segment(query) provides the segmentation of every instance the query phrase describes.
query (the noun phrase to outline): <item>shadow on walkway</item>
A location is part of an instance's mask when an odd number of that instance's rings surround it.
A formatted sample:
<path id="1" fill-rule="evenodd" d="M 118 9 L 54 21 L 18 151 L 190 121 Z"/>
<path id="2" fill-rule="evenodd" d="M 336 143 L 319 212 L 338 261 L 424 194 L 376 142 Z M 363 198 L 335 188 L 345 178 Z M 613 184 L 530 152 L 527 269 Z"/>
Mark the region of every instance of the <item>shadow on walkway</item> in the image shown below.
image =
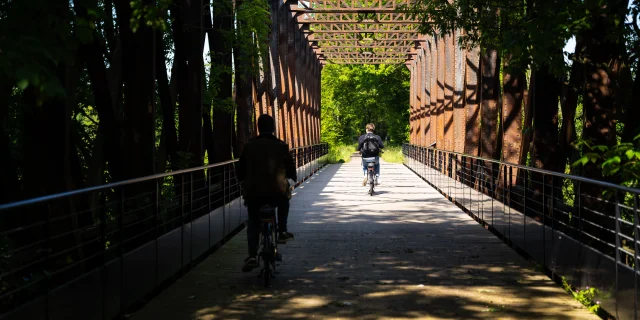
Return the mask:
<path id="1" fill-rule="evenodd" d="M 240 270 L 247 251 L 244 231 L 134 315 L 133 319 L 446 319 L 598 319 L 494 236 L 445 199 L 402 165 L 382 163 L 383 184 L 378 187 L 379 194 L 371 197 L 361 184 L 362 172 L 357 158 L 346 164 L 329 166 L 295 191 L 290 214 L 290 230 L 295 233 L 297 239 L 280 248 L 284 258 L 272 288 L 263 288 L 256 272 L 243 274 Z"/>

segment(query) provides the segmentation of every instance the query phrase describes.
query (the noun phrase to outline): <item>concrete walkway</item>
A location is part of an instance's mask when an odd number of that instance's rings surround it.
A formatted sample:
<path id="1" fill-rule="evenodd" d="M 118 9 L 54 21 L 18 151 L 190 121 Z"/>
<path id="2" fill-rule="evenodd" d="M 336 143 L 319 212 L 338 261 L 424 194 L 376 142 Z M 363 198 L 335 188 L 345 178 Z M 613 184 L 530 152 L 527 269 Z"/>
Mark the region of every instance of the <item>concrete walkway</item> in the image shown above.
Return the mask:
<path id="1" fill-rule="evenodd" d="M 361 184 L 360 158 L 355 158 L 349 163 L 329 166 L 294 192 L 289 222 L 290 229 L 296 236 L 296 240 L 280 247 L 284 259 L 272 288 L 264 288 L 257 272 L 243 274 L 240 269 L 247 252 L 245 230 L 133 315 L 132 319 L 376 319 L 600 319 L 589 312 L 554 283 L 459 209 L 449 202 L 401 164 L 382 163 L 382 182 L 373 198 Z"/>

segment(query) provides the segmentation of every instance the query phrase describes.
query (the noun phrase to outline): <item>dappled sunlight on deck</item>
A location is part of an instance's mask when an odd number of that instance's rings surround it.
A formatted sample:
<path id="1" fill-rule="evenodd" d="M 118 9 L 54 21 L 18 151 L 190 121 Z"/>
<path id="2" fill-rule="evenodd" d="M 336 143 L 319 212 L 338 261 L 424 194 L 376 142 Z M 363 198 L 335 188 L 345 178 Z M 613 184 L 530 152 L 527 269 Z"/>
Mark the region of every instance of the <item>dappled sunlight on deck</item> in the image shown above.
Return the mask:
<path id="1" fill-rule="evenodd" d="M 382 164 L 383 183 L 377 189 L 378 194 L 371 197 L 361 185 L 361 171 L 356 158 L 351 163 L 329 166 L 302 187 L 297 189 L 292 200 L 289 228 L 296 236 L 296 240 L 280 247 L 284 260 L 278 268 L 279 273 L 271 288 L 264 288 L 256 272 L 242 273 L 240 269 L 247 250 L 244 231 L 131 317 L 135 319 L 434 319 L 598 319 L 554 283 L 472 219 L 437 193 L 402 165 Z"/>

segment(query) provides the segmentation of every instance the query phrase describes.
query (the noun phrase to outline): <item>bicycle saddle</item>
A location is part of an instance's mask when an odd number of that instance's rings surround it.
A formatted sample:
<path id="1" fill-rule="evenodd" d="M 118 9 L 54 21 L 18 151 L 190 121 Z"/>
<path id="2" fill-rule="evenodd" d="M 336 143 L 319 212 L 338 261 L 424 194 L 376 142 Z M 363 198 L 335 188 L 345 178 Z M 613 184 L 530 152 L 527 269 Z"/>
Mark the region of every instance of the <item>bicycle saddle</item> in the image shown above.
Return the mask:
<path id="1" fill-rule="evenodd" d="M 259 213 L 259 215 L 262 219 L 275 217 L 276 213 L 276 207 L 274 206 L 268 205 L 264 205 L 260 208 Z"/>
<path id="2" fill-rule="evenodd" d="M 260 212 L 270 212 L 275 211 L 277 207 L 276 206 L 268 205 L 264 205 L 260 208 Z"/>

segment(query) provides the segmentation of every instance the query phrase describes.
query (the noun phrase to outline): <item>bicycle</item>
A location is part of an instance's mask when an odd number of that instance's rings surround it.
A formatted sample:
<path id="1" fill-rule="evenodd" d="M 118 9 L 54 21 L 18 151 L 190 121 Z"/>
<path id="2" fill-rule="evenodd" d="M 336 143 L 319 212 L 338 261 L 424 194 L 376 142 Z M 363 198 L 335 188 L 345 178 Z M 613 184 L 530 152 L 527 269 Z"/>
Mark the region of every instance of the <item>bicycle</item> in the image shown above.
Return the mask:
<path id="1" fill-rule="evenodd" d="M 367 161 L 368 178 L 368 182 L 370 186 L 369 192 L 368 192 L 372 197 L 374 193 L 375 183 L 375 166 L 377 162 L 376 162 L 375 158 L 365 158 L 363 159 L 366 163 Z"/>
<path id="2" fill-rule="evenodd" d="M 264 205 L 259 211 L 261 226 L 260 228 L 261 232 L 261 243 L 259 247 L 260 249 L 258 256 L 258 265 L 262 259 L 263 267 L 258 277 L 258 278 L 263 277 L 265 287 L 269 287 L 271 284 L 271 280 L 275 278 L 276 268 L 276 261 L 282 261 L 282 258 L 277 248 L 278 237 L 276 216 L 276 207 L 268 205 Z"/>

